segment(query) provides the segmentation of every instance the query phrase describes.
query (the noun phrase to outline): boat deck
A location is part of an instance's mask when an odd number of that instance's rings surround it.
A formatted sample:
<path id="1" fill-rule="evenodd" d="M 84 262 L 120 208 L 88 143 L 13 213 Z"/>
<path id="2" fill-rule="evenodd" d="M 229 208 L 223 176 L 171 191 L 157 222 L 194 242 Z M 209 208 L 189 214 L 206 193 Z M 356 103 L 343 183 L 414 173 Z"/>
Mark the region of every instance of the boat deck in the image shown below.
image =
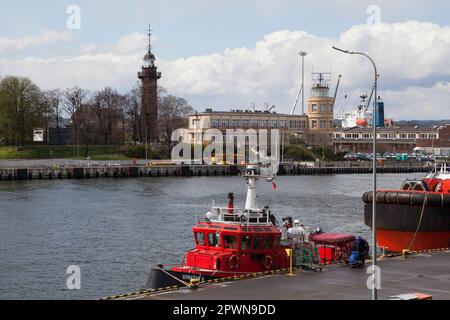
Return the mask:
<path id="1" fill-rule="evenodd" d="M 366 273 L 366 269 L 353 269 L 345 265 L 329 265 L 322 272 L 306 271 L 297 271 L 293 277 L 281 273 L 262 277 L 205 285 L 197 289 L 182 288 L 178 290 L 154 294 L 149 296 L 135 296 L 130 299 L 173 299 L 196 300 L 247 300 L 308 299 L 330 300 L 337 299 L 371 299 L 371 292 L 366 285 L 369 274 Z M 379 299 L 386 299 L 390 296 L 401 294 L 418 292 L 431 295 L 435 299 L 450 299 L 450 250 L 438 252 L 414 254 L 406 257 L 393 257 L 379 260 L 379 265 L 381 269 L 381 290 L 379 290 Z"/>

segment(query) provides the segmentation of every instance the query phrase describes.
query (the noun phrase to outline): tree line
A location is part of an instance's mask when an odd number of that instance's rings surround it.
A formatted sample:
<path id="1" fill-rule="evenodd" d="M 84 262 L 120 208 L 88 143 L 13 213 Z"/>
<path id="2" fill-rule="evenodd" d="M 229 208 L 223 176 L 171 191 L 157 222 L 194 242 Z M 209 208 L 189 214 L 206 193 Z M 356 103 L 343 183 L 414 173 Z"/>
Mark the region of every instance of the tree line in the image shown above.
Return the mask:
<path id="1" fill-rule="evenodd" d="M 0 143 L 6 145 L 23 146 L 32 142 L 34 128 L 52 128 L 57 134 L 62 127 L 64 119 L 69 119 L 67 126 L 71 130 L 70 143 L 106 145 L 138 144 L 146 142 L 140 120 L 141 104 L 141 85 L 137 82 L 130 91 L 124 94 L 120 93 L 114 88 L 106 87 L 98 91 L 91 91 L 78 87 L 64 89 L 42 90 L 27 77 L 8 76 L 0 79 Z M 170 149 L 172 131 L 178 128 L 187 126 L 187 116 L 195 111 L 185 99 L 169 94 L 162 88 L 158 88 L 158 126 L 160 147 Z"/>

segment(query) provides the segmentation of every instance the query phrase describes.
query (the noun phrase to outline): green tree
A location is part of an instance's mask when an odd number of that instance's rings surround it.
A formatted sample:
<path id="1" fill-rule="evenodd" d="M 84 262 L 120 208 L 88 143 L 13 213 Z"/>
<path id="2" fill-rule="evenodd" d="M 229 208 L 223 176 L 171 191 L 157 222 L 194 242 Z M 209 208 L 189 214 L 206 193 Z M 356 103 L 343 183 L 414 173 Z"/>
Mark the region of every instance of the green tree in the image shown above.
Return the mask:
<path id="1" fill-rule="evenodd" d="M 284 157 L 286 160 L 299 161 L 314 161 L 315 157 L 314 153 L 307 149 L 303 146 L 299 145 L 289 145 L 285 147 L 284 153 Z"/>
<path id="2" fill-rule="evenodd" d="M 45 127 L 48 117 L 48 109 L 46 104 L 43 99 L 41 92 L 38 86 L 33 83 L 30 79 L 24 77 L 8 76 L 0 80 L 0 136 L 5 144 L 11 145 L 22 146 L 26 143 L 32 141 L 33 128 L 38 127 Z"/>

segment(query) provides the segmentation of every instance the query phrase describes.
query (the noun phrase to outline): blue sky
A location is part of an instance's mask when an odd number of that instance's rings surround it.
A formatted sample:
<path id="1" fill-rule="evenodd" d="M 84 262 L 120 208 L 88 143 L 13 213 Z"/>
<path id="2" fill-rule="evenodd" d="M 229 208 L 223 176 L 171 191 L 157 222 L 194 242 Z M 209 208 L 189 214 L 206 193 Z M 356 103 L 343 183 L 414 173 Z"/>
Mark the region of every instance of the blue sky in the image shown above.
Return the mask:
<path id="1" fill-rule="evenodd" d="M 134 32 L 145 32 L 147 24 L 151 21 L 155 34 L 161 40 L 157 49 L 158 54 L 168 59 L 213 53 L 232 47 L 251 46 L 267 34 L 279 30 L 303 30 L 321 36 L 337 37 L 343 31 L 356 24 L 364 24 L 367 18 L 366 9 L 371 4 L 380 5 L 383 22 L 399 22 L 410 20 L 433 22 L 442 25 L 449 25 L 450 2 L 445 0 L 419 1 L 357 1 L 304 1 L 280 0 L 274 1 L 262 0 L 258 1 L 240 0 L 217 1 L 211 0 L 172 0 L 158 1 L 124 0 L 113 1 L 105 0 L 48 0 L 34 1 L 17 0 L 13 1 L 1 1 L 0 23 L 1 37 L 21 37 L 39 29 L 60 30 L 65 28 L 67 16 L 66 9 L 71 4 L 79 5 L 82 11 L 82 28 L 77 33 L 78 41 L 101 44 L 107 44 L 115 41 L 119 38 Z"/>
<path id="2" fill-rule="evenodd" d="M 17 1 L 1 1 L 0 24 L 0 77 L 9 74 L 23 74 L 30 77 L 43 88 L 78 85 L 94 90 L 107 85 L 113 86 L 124 92 L 130 89 L 135 80 L 135 72 L 140 68 L 140 58 L 145 50 L 144 33 L 150 21 L 154 30 L 154 52 L 163 75 L 161 83 L 169 92 L 185 97 L 192 105 L 200 110 L 208 106 L 220 109 L 248 106 L 252 101 L 261 106 L 264 102 L 280 105 L 279 111 L 288 112 L 298 87 L 299 64 L 296 55 L 297 48 L 308 51 L 306 70 L 319 69 L 338 73 L 343 73 L 343 90 L 353 97 L 347 104 L 356 104 L 358 93 L 367 89 L 370 82 L 366 74 L 370 69 L 366 62 L 340 56 L 330 50 L 331 44 L 356 46 L 349 49 L 372 51 L 385 78 L 380 78 L 380 86 L 394 105 L 392 117 L 408 118 L 412 115 L 404 109 L 416 102 L 417 118 L 437 117 L 443 114 L 450 119 L 450 108 L 435 104 L 446 97 L 450 75 L 439 68 L 447 69 L 448 61 L 444 61 L 449 24 L 450 1 L 356 1 L 342 0 L 322 1 L 262 0 L 258 1 L 242 0 L 215 1 L 209 0 L 128 1 L 82 0 L 63 1 L 59 0 Z M 74 4 L 81 8 L 81 30 L 68 31 L 66 27 L 67 7 Z M 375 38 L 373 30 L 364 27 L 369 16 L 366 11 L 371 4 L 379 7 L 382 29 Z M 439 49 L 426 58 L 423 51 L 411 52 L 429 39 L 434 39 L 428 45 L 433 48 L 437 42 Z M 406 61 L 420 65 L 412 68 L 398 60 L 398 70 L 388 63 L 405 54 L 411 54 Z M 417 102 L 432 93 L 440 98 L 422 109 Z M 265 83 L 259 81 L 262 74 L 271 76 Z M 257 61 L 256 65 L 248 66 L 252 56 Z M 70 78 L 74 65 L 77 70 Z M 266 84 L 274 80 L 272 87 Z"/>

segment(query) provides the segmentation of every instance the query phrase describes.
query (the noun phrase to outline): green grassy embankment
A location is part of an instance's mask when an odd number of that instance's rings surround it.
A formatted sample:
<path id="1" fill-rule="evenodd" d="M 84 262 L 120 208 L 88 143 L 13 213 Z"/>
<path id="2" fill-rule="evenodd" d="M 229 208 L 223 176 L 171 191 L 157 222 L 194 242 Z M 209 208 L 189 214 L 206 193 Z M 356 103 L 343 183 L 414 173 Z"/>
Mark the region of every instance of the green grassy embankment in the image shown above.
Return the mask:
<path id="1" fill-rule="evenodd" d="M 142 158 L 142 152 L 145 159 L 145 153 L 141 149 L 145 150 L 145 146 L 134 146 L 100 145 L 89 146 L 87 149 L 86 146 L 80 146 L 79 151 L 79 157 L 77 157 L 78 151 L 78 147 L 75 145 L 29 145 L 19 148 L 8 146 L 0 146 L 0 160 L 23 159 L 48 159 L 52 158 L 65 159 L 84 159 L 88 156 L 93 160 L 127 160 L 133 158 Z M 149 155 L 154 157 L 158 155 L 152 150 L 150 150 Z"/>

